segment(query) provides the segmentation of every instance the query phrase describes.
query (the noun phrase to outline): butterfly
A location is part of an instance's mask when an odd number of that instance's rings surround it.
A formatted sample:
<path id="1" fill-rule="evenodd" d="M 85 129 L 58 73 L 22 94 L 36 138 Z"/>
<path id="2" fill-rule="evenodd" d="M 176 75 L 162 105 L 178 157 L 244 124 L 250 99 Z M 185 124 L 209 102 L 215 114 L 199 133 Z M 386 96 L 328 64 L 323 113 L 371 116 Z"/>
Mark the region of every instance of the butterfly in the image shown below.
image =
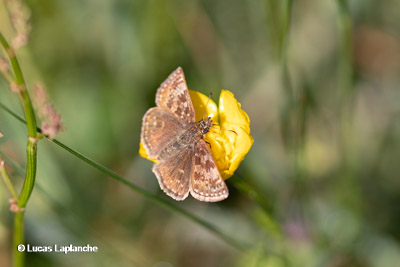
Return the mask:
<path id="1" fill-rule="evenodd" d="M 176 200 L 184 200 L 190 194 L 197 200 L 208 202 L 222 201 L 228 197 L 228 189 L 218 170 L 213 158 L 209 147 L 203 138 L 213 125 L 211 117 L 195 122 L 195 113 L 182 68 L 178 67 L 158 88 L 155 101 L 157 106 L 149 109 L 145 114 L 142 121 L 141 141 L 149 157 L 157 160 L 152 169 L 156 176 L 162 190 L 169 196 Z"/>

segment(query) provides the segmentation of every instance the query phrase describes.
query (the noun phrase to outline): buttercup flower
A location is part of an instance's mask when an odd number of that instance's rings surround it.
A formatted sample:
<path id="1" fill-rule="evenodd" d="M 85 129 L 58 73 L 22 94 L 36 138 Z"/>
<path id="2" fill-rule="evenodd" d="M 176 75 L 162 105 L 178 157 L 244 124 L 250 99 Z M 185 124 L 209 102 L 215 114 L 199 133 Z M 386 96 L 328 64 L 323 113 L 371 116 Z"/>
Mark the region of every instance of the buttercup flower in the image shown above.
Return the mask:
<path id="1" fill-rule="evenodd" d="M 213 126 L 203 139 L 210 144 L 211 153 L 221 175 L 223 179 L 227 179 L 232 176 L 250 149 L 254 141 L 250 134 L 250 121 L 248 115 L 241 109 L 241 105 L 230 91 L 222 89 L 219 100 L 219 108 L 216 103 L 207 96 L 197 91 L 189 90 L 190 96 L 195 110 L 196 118 L 196 122 L 207 117 L 211 117 L 213 121 Z M 141 142 L 140 145 L 139 154 L 143 157 L 155 162 L 158 160 L 148 158 L 147 154 Z"/>

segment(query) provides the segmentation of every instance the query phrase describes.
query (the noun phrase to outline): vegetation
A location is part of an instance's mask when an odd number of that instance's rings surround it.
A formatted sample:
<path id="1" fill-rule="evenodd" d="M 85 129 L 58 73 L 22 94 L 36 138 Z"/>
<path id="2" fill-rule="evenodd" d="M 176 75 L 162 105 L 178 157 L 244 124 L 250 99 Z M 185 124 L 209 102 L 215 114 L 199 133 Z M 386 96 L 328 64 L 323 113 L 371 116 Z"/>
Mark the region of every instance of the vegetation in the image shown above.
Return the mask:
<path id="1" fill-rule="evenodd" d="M 0 163 L 0 266 L 278 266 L 395 266 L 400 260 L 400 163 L 400 23 L 400 1 L 348 1 L 344 0 L 318 1 L 267 0 L 263 1 L 159 0 L 139 1 L 40 1 L 0 0 L 0 157 L 4 165 Z M 233 176 L 227 180 L 230 195 L 227 200 L 217 203 L 203 203 L 190 198 L 182 202 L 173 201 L 162 192 L 151 169 L 152 164 L 138 154 L 142 118 L 147 109 L 154 106 L 155 92 L 162 81 L 179 65 L 183 68 L 189 88 L 210 95 L 217 104 L 221 89 L 231 90 L 249 117 L 253 146 Z M 52 252 L 17 252 L 17 244 L 52 248 Z M 98 252 L 64 252 L 70 246 L 97 246 Z M 54 251 L 55 245 L 65 250 Z"/>

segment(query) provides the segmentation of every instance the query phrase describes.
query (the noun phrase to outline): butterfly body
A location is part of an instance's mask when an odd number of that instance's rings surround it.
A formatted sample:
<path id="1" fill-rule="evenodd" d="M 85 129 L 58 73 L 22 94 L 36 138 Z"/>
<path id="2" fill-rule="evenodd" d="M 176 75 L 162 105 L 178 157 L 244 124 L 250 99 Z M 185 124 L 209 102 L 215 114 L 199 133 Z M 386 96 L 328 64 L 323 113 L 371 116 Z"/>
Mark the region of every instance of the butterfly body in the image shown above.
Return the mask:
<path id="1" fill-rule="evenodd" d="M 182 68 L 177 68 L 160 87 L 157 91 L 156 98 L 157 107 L 152 108 L 147 111 L 143 118 L 141 141 L 149 157 L 159 160 L 153 167 L 153 171 L 156 175 L 161 188 L 166 194 L 177 200 L 183 200 L 190 194 L 198 200 L 212 202 L 223 200 L 228 196 L 228 190 L 226 185 L 221 176 L 211 155 L 210 149 L 202 138 L 210 129 L 212 125 L 211 117 L 204 119 L 196 123 L 194 110 L 186 84 Z"/>

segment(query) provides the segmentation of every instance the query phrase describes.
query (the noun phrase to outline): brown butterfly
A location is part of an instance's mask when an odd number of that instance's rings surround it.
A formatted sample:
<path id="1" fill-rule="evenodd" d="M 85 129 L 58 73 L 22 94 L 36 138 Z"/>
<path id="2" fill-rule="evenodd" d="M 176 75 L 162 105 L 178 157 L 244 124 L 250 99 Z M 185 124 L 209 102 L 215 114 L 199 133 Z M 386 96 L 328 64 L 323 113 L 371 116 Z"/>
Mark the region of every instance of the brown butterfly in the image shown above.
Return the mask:
<path id="1" fill-rule="evenodd" d="M 220 201 L 228 197 L 228 189 L 217 168 L 207 144 L 202 139 L 212 126 L 211 118 L 202 119 L 199 123 L 195 121 L 195 112 L 186 83 L 183 71 L 179 66 L 158 88 L 156 96 L 156 106 L 150 109 L 144 114 L 141 133 L 141 141 L 149 157 L 159 161 L 153 167 L 153 171 L 156 175 L 161 189 L 168 195 L 176 200 L 184 200 L 190 194 L 195 198 L 201 201 L 213 202 Z"/>

